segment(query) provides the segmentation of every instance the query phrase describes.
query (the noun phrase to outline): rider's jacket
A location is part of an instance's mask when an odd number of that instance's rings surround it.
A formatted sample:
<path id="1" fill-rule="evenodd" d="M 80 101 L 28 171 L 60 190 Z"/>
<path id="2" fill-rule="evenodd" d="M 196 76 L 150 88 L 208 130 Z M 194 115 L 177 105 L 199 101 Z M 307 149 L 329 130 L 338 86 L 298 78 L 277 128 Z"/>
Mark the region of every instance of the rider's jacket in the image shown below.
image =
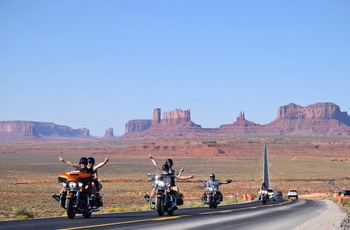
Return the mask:
<path id="1" fill-rule="evenodd" d="M 220 181 L 218 180 L 209 180 L 206 182 L 206 186 L 214 187 L 214 188 L 218 190 L 220 183 Z"/>

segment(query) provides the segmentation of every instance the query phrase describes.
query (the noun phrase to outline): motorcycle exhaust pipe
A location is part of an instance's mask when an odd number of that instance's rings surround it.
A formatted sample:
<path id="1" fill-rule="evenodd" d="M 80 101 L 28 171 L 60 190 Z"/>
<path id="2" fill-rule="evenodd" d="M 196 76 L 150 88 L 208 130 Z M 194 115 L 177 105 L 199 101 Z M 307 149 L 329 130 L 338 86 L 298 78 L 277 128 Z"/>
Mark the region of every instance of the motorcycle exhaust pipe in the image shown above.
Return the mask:
<path id="1" fill-rule="evenodd" d="M 91 213 L 95 211 L 100 211 L 100 207 L 96 208 L 93 208 L 89 210 L 89 213 Z"/>

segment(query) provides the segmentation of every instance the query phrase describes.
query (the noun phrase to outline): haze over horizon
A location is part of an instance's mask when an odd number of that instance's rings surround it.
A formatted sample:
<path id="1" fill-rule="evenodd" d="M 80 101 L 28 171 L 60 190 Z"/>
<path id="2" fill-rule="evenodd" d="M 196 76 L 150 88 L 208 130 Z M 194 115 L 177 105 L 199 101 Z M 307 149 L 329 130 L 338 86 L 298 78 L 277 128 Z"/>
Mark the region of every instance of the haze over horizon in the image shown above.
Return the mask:
<path id="1" fill-rule="evenodd" d="M 106 130 L 112 126 L 115 135 L 123 135 L 126 122 L 135 119 L 152 119 L 154 108 L 160 108 L 164 112 L 180 109 L 191 111 L 191 120 L 205 128 L 213 128 L 234 122 L 242 110 L 246 119 L 259 124 L 267 124 L 276 119 L 278 107 L 294 103 L 304 107 L 319 102 L 332 102 L 339 106 L 342 112 L 350 112 L 349 88 L 350 38 L 350 2 L 345 0 L 335 1 L 320 0 L 302 1 L 260 1 L 256 0 L 240 1 L 117 1 L 107 0 L 98 2 L 89 0 L 67 1 L 16 0 L 10 1 L 0 0 L 0 83 L 0 121 L 21 120 L 49 122 L 74 128 L 89 128 L 91 136 L 103 136 Z"/>

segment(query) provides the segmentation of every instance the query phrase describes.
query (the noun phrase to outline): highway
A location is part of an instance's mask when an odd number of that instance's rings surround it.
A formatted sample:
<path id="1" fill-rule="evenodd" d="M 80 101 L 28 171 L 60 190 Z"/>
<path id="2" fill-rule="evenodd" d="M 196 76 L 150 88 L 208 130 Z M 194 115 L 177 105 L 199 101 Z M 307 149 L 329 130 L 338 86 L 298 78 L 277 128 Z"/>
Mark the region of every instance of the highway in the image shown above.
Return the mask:
<path id="1" fill-rule="evenodd" d="M 165 213 L 161 218 L 156 211 L 148 211 L 119 213 L 101 214 L 93 213 L 91 217 L 86 219 L 79 215 L 72 219 L 65 217 L 43 218 L 14 221 L 4 221 L 0 222 L 0 229 L 17 229 L 35 230 L 48 229 L 59 229 L 63 230 L 74 229 L 101 229 L 105 230 L 110 229 L 137 229 L 148 230 L 162 228 L 169 230 L 188 229 L 194 230 L 225 229 L 293 229 L 307 221 L 321 214 L 327 207 L 326 203 L 321 201 L 300 199 L 298 200 L 290 200 L 280 199 L 276 201 L 272 201 L 264 205 L 257 201 L 243 203 L 230 205 L 220 205 L 215 209 L 209 209 L 209 207 L 191 208 L 181 208 L 175 211 L 174 216 L 169 216 Z"/>

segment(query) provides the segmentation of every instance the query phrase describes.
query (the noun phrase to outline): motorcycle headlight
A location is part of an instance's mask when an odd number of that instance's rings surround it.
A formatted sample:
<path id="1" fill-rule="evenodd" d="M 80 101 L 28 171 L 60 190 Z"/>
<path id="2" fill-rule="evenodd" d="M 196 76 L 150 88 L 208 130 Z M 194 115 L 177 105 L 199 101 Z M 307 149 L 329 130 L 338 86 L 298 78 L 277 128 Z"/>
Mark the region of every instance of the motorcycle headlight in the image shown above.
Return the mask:
<path id="1" fill-rule="evenodd" d="M 159 181 L 158 184 L 158 186 L 162 187 L 166 186 L 165 185 L 164 181 Z"/>
<path id="2" fill-rule="evenodd" d="M 75 182 L 69 182 L 68 187 L 69 185 L 69 188 L 73 189 L 77 187 L 77 183 Z"/>
<path id="3" fill-rule="evenodd" d="M 60 182 L 61 185 L 66 188 L 67 184 L 66 182 Z"/>
<path id="4" fill-rule="evenodd" d="M 210 192 L 213 192 L 215 190 L 212 188 L 208 188 L 209 193 Z"/>
<path id="5" fill-rule="evenodd" d="M 81 189 L 83 187 L 83 183 L 81 182 L 79 182 L 78 185 Z"/>

